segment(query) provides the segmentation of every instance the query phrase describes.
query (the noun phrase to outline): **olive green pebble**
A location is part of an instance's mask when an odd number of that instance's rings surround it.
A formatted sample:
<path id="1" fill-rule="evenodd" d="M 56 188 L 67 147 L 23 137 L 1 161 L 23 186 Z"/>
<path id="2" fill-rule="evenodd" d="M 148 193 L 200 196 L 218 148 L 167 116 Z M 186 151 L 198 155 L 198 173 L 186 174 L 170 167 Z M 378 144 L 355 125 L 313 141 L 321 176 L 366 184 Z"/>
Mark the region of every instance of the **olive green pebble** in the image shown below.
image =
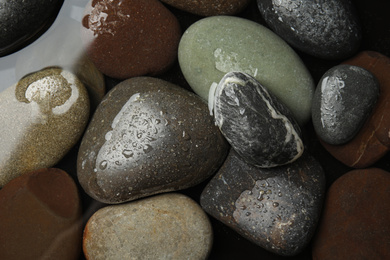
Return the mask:
<path id="1" fill-rule="evenodd" d="M 82 135 L 89 117 L 89 99 L 88 94 L 84 86 L 78 78 L 70 72 L 57 68 L 47 68 L 38 72 L 27 75 L 16 84 L 3 91 L 0 95 L 0 140 L 0 188 L 11 180 L 27 172 L 42 168 L 53 166 L 72 148 Z"/>
<path id="2" fill-rule="evenodd" d="M 301 126 L 311 118 L 311 103 L 315 88 L 313 80 L 309 72 L 297 54 L 287 43 L 274 33 L 265 27 L 252 21 L 237 17 L 227 16 L 214 16 L 199 20 L 188 28 L 181 39 L 178 51 L 178 56 L 181 69 L 185 78 L 193 90 L 204 99 L 208 100 L 210 86 L 214 83 L 218 84 L 226 73 L 234 71 L 244 72 L 256 78 L 263 86 L 267 88 L 290 109 Z"/>

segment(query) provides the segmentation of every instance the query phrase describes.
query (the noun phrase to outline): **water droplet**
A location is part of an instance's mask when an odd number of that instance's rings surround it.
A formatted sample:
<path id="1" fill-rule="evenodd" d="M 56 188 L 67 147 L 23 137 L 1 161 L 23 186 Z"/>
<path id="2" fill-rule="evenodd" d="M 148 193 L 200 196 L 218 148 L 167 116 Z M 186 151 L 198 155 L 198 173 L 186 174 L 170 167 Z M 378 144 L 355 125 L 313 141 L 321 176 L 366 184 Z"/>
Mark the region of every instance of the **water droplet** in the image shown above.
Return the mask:
<path id="1" fill-rule="evenodd" d="M 150 153 L 153 149 L 153 147 L 151 145 L 147 144 L 143 146 L 143 151 L 146 153 L 144 154 Z"/>
<path id="2" fill-rule="evenodd" d="M 273 207 L 278 207 L 279 205 L 279 203 L 277 202 L 273 202 L 272 206 L 273 204 Z"/>
<path id="3" fill-rule="evenodd" d="M 119 161 L 115 161 L 115 164 L 119 166 L 123 164 Z"/>
<path id="4" fill-rule="evenodd" d="M 111 140 L 112 136 L 112 131 L 110 131 L 106 133 L 105 137 L 106 141 L 107 141 Z"/>
<path id="5" fill-rule="evenodd" d="M 244 215 L 249 216 L 251 215 L 251 212 L 245 212 L 247 213 Z"/>
<path id="6" fill-rule="evenodd" d="M 106 160 L 104 160 L 99 164 L 99 168 L 102 170 L 105 170 L 106 169 L 108 164 Z"/>
<path id="7" fill-rule="evenodd" d="M 191 136 L 185 131 L 183 131 L 182 136 L 183 139 L 186 140 L 190 140 L 191 138 Z"/>
<path id="8" fill-rule="evenodd" d="M 279 190 L 278 195 L 280 197 L 282 197 L 282 194 Z"/>
<path id="9" fill-rule="evenodd" d="M 262 190 L 260 190 L 259 195 L 257 198 L 257 200 L 262 201 L 263 199 L 264 191 Z"/>
<path id="10" fill-rule="evenodd" d="M 240 207 L 241 210 L 245 210 L 247 207 L 244 205 Z"/>
<path id="11" fill-rule="evenodd" d="M 155 119 L 155 122 L 157 125 L 161 123 L 161 120 L 159 119 Z"/>
<path id="12" fill-rule="evenodd" d="M 133 151 L 129 150 L 130 149 L 127 149 L 123 150 L 122 154 L 127 158 L 129 158 L 133 156 L 134 155 Z"/>

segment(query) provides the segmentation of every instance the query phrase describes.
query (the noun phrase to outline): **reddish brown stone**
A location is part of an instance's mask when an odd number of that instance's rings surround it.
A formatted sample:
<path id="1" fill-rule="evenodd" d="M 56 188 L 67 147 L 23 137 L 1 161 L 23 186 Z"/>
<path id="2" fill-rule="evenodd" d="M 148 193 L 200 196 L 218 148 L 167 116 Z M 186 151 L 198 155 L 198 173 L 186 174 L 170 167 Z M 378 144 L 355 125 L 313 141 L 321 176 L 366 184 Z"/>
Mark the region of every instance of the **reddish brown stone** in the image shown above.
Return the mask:
<path id="1" fill-rule="evenodd" d="M 3 187 L 0 191 L 0 259 L 76 259 L 80 256 L 81 250 L 82 236 L 81 209 L 80 200 L 76 184 L 70 176 L 65 172 L 59 169 L 43 169 L 28 173 L 13 180 Z"/>
<path id="2" fill-rule="evenodd" d="M 375 107 L 370 117 L 356 136 L 349 142 L 343 145 L 332 145 L 322 142 L 325 149 L 341 162 L 348 166 L 356 168 L 364 168 L 373 164 L 385 155 L 390 148 L 390 62 L 390 58 L 376 52 L 366 51 L 360 53 L 356 56 L 344 62 L 344 63 L 364 68 L 371 72 L 379 81 L 381 94 Z"/>
<path id="3" fill-rule="evenodd" d="M 173 6 L 176 8 L 195 14 L 203 16 L 227 15 L 231 15 L 239 13 L 241 11 L 249 4 L 250 0 L 198 0 L 194 1 L 184 0 L 160 0 L 165 3 Z"/>
<path id="4" fill-rule="evenodd" d="M 322 217 L 315 237 L 313 241 L 312 255 L 314 260 L 355 259 L 390 259 L 390 173 L 380 169 L 372 168 L 373 169 L 354 170 L 347 173 L 335 181 L 328 191 Z"/>
<path id="5" fill-rule="evenodd" d="M 86 46 L 88 55 L 102 73 L 114 78 L 123 79 L 143 75 L 154 75 L 162 73 L 170 67 L 176 59 L 178 46 L 181 35 L 181 31 L 179 23 L 175 16 L 158 0 L 141 0 L 123 1 L 91 0 L 87 6 L 85 12 L 82 22 L 82 37 L 83 41 Z"/>

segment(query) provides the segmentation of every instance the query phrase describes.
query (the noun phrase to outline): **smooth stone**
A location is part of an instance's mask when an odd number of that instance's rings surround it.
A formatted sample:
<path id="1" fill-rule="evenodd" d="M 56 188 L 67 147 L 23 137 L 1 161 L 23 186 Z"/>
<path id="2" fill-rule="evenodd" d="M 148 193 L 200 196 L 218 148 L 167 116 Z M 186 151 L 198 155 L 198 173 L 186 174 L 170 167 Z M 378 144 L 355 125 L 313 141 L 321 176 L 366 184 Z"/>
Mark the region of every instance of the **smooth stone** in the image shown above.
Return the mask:
<path id="1" fill-rule="evenodd" d="M 30 172 L 12 180 L 0 190 L 0 259 L 23 259 L 27 260 L 46 259 L 71 260 L 78 259 L 81 253 L 82 237 L 83 226 L 82 225 L 82 213 L 81 204 L 76 184 L 70 176 L 65 172 L 59 169 L 49 168 Z"/>
<path id="2" fill-rule="evenodd" d="M 193 90 L 207 101 L 210 87 L 214 83 L 218 83 L 226 73 L 233 71 L 244 72 L 254 77 L 290 109 L 298 122 L 302 125 L 310 119 L 311 115 L 310 109 L 315 87 L 311 75 L 299 57 L 287 43 L 274 33 L 265 27 L 252 21 L 237 17 L 227 16 L 215 16 L 202 19 L 191 25 L 185 32 L 180 41 L 178 53 L 179 63 L 184 76 Z"/>
<path id="3" fill-rule="evenodd" d="M 281 37 L 294 47 L 304 52 L 317 57 L 325 59 L 341 59 L 346 58 L 354 54 L 359 49 L 362 34 L 356 11 L 350 0 L 321 1 L 303 0 L 289 1 L 291 0 L 257 0 L 258 7 L 262 16 L 270 28 Z"/>
<path id="4" fill-rule="evenodd" d="M 104 203 L 120 203 L 159 193 L 184 189 L 195 185 L 210 177 L 222 164 L 227 154 L 229 147 L 209 113 L 207 104 L 195 94 L 166 81 L 150 77 L 135 77 L 122 82 L 114 87 L 105 97 L 97 109 L 82 140 L 79 151 L 77 166 L 78 178 L 85 191 L 93 198 Z"/>
<path id="5" fill-rule="evenodd" d="M 368 51 L 364 51 L 343 63 L 361 67 L 369 71 L 376 77 L 379 82 L 380 90 L 380 95 L 376 105 L 373 110 L 370 116 L 355 137 L 347 143 L 342 145 L 333 145 L 321 142 L 327 151 L 334 157 L 341 162 L 350 167 L 359 168 L 365 168 L 371 166 L 385 155 L 389 151 L 390 145 L 390 138 L 389 134 L 390 130 L 390 101 L 390 79 L 389 75 L 390 67 L 390 58 L 376 52 Z"/>
<path id="6" fill-rule="evenodd" d="M 300 128 L 288 108 L 283 104 L 254 78 L 248 74 L 240 72 L 229 72 L 222 79 L 216 88 L 214 96 L 211 100 L 214 104 L 214 114 L 216 124 L 232 147 L 246 162 L 255 166 L 268 168 L 283 165 L 293 162 L 301 156 L 304 150 Z"/>
<path id="7" fill-rule="evenodd" d="M 298 160 L 288 165 L 269 169 L 254 167 L 241 160 L 232 149 L 224 164 L 219 171 L 208 184 L 202 192 L 200 202 L 203 209 L 212 216 L 237 232 L 250 241 L 265 249 L 280 255 L 287 256 L 296 255 L 308 245 L 314 234 L 320 215 L 325 189 L 325 176 L 321 165 L 312 157 L 306 153 Z"/>
<path id="8" fill-rule="evenodd" d="M 27 75 L 16 84 L 3 91 L 0 95 L 0 119 L 1 123 L 0 130 L 0 152 L 0 187 L 4 186 L 9 181 L 27 172 L 47 167 L 51 167 L 61 160 L 80 138 L 86 126 L 89 115 L 89 98 L 84 86 L 73 73 L 57 68 L 49 68 Z"/>
<path id="9" fill-rule="evenodd" d="M 178 9 L 183 10 L 190 13 L 203 16 L 228 15 L 232 15 L 236 14 L 240 12 L 249 4 L 250 0 L 200 0 L 196 1 L 184 0 L 160 0 L 164 3 L 172 6 Z"/>
<path id="10" fill-rule="evenodd" d="M 359 131 L 369 116 L 379 97 L 380 93 L 379 82 L 372 73 L 363 68 L 351 65 L 343 64 L 329 69 L 320 80 L 314 95 L 312 109 L 312 120 L 315 131 L 322 140 L 330 144 L 337 145 L 343 144 L 351 140 Z"/>
<path id="11" fill-rule="evenodd" d="M 90 0 L 85 9 L 85 13 L 82 22 L 82 26 L 81 33 L 83 42 L 89 57 L 95 64 L 102 73 L 113 78 L 122 79 L 126 79 L 132 77 L 146 75 L 156 75 L 165 72 L 177 60 L 177 50 L 181 35 L 181 29 L 177 19 L 159 0 L 138 0 L 117 2 L 108 0 Z"/>
<path id="12" fill-rule="evenodd" d="M 390 173 L 381 169 L 375 168 L 354 170 L 343 175 L 332 184 L 327 193 L 323 212 L 313 244 L 312 251 L 313 259 L 322 260 L 329 259 L 390 259 L 390 227 L 389 223 L 390 219 Z"/>
<path id="13" fill-rule="evenodd" d="M 89 220 L 84 230 L 83 245 L 84 253 L 87 259 L 192 259 L 196 260 L 206 259 L 211 249 L 213 238 L 212 226 L 206 214 L 197 203 L 185 195 L 172 193 L 154 196 L 144 199 L 119 205 L 107 206 L 97 211 Z"/>
<path id="14" fill-rule="evenodd" d="M 0 22 L 1 26 L 0 33 L 0 57 L 6 55 L 10 54 L 30 43 L 33 39 L 38 37 L 40 33 L 48 28 L 53 21 L 58 12 L 64 0 L 33 0 L 25 1 L 3 0 L 0 3 Z"/>

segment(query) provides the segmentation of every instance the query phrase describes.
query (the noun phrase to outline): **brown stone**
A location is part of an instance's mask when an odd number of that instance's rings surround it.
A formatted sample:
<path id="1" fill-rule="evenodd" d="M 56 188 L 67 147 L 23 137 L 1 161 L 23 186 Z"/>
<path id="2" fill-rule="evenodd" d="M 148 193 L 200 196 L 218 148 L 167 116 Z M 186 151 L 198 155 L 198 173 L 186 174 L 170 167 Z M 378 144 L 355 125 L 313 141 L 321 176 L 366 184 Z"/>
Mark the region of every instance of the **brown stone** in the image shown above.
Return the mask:
<path id="1" fill-rule="evenodd" d="M 82 225 L 81 220 L 82 215 L 79 194 L 75 183 L 71 177 L 65 172 L 59 169 L 50 168 L 48 169 L 41 169 L 21 176 L 11 181 L 0 190 L 0 259 L 77 259 L 81 252 Z"/>
<path id="2" fill-rule="evenodd" d="M 194 1 L 186 0 L 161 0 L 163 2 L 181 10 L 183 10 L 195 14 L 203 16 L 227 15 L 231 15 L 239 13 L 241 11 L 249 4 L 250 0 L 198 0 Z"/>
<path id="3" fill-rule="evenodd" d="M 322 217 L 315 237 L 313 243 L 312 255 L 314 260 L 353 259 L 390 259 L 390 173 L 377 168 L 353 170 L 347 173 L 335 181 L 328 191 Z"/>
<path id="4" fill-rule="evenodd" d="M 380 95 L 371 115 L 359 132 L 351 141 L 343 145 L 331 145 L 324 142 L 321 142 L 327 151 L 333 155 L 337 159 L 349 167 L 360 168 L 364 168 L 373 164 L 385 155 L 388 151 L 390 147 L 390 74 L 390 58 L 376 52 L 367 51 L 361 53 L 343 63 L 361 67 L 371 72 L 378 79 L 380 86 Z"/>
<path id="5" fill-rule="evenodd" d="M 187 196 L 175 193 L 171 193 L 151 197 L 124 204 L 107 206 L 99 210 L 89 219 L 84 231 L 83 242 L 83 249 L 86 259 L 192 259 L 196 260 L 206 259 L 211 249 L 213 238 L 212 226 L 206 214 L 198 204 Z"/>
<path id="6" fill-rule="evenodd" d="M 143 75 L 155 75 L 166 71 L 176 60 L 178 44 L 181 36 L 181 31 L 179 23 L 175 16 L 158 0 L 143 0 L 123 1 L 91 0 L 85 10 L 85 15 L 82 21 L 82 38 L 87 50 L 88 55 L 102 73 L 114 78 L 123 79 Z"/>

